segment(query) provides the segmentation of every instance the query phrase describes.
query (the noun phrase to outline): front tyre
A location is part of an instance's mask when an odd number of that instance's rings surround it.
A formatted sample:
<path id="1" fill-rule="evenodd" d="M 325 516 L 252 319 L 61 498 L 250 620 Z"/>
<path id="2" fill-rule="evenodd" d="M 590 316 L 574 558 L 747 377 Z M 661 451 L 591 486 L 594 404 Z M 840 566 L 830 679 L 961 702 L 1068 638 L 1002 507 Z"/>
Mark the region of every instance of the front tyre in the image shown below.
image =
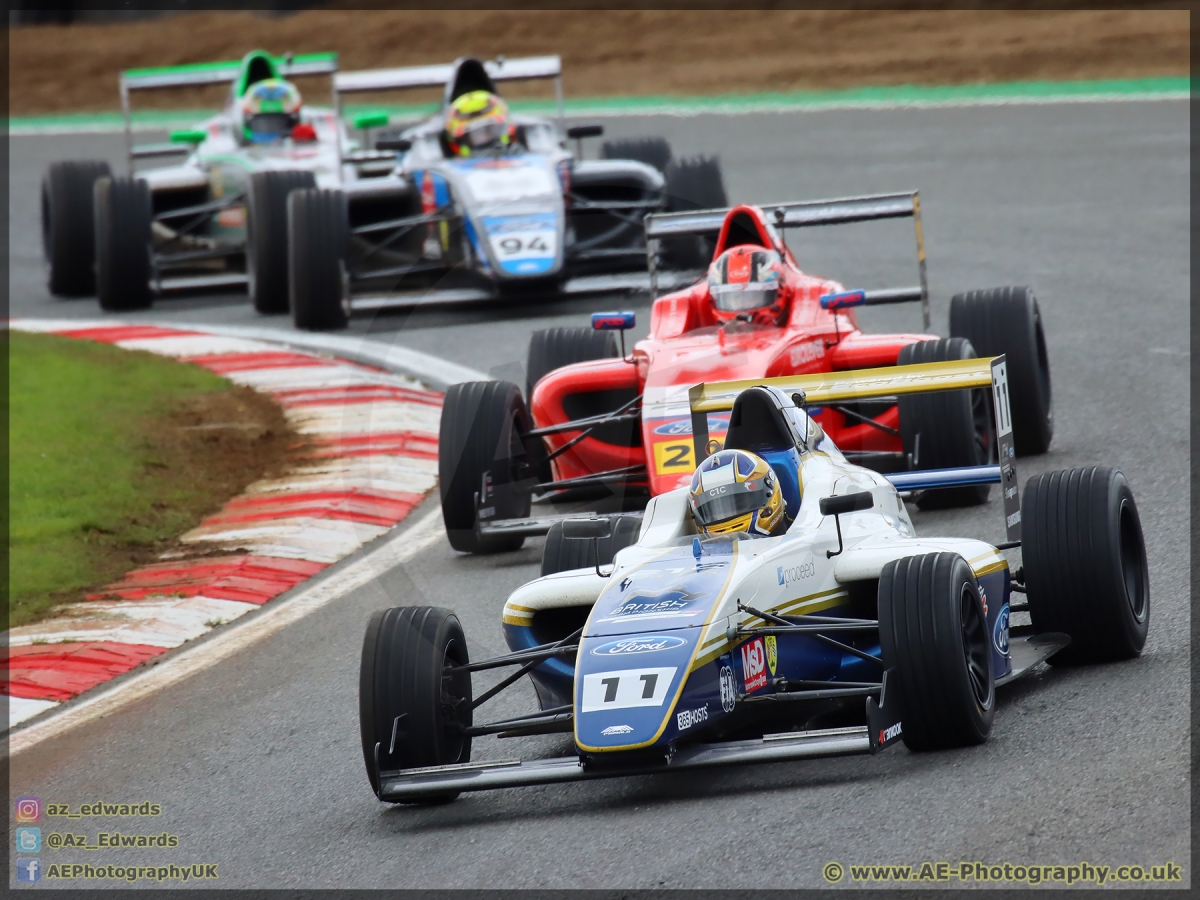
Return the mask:
<path id="1" fill-rule="evenodd" d="M 904 743 L 913 751 L 945 749 L 984 743 L 988 738 L 996 709 L 991 639 L 977 581 L 968 563 L 956 553 L 942 552 L 894 560 L 883 566 L 878 587 L 878 611 L 883 668 L 897 671 L 903 696 L 902 731 Z"/>
<path id="2" fill-rule="evenodd" d="M 1024 573 L 1031 620 L 1036 632 L 1064 632 L 1072 642 L 1047 660 L 1054 665 L 1107 662 L 1135 657 L 1141 653 L 1147 639 L 1149 616 L 1149 584 L 1147 558 L 1139 515 L 1128 483 L 1120 471 L 1109 467 L 1088 467 L 1035 475 L 1025 485 L 1022 506 L 1022 544 Z"/>
<path id="3" fill-rule="evenodd" d="M 1050 372 L 1043 325 L 1037 300 L 1028 287 L 1007 287 L 974 291 L 953 296 L 950 309 L 950 332 L 952 336 L 968 339 L 981 357 L 1006 356 L 1012 413 L 1014 446 L 1019 455 L 1035 455 L 1047 452 L 1053 435 L 1053 414 Z"/>
<path id="4" fill-rule="evenodd" d="M 152 242 L 151 220 L 152 212 L 150 191 L 146 182 L 132 178 L 100 178 L 94 186 L 96 290 L 100 308 L 107 311 L 124 311 L 148 308 L 152 302 L 150 283 Z"/>
<path id="5" fill-rule="evenodd" d="M 484 522 L 529 516 L 532 493 L 518 482 L 524 469 L 538 470 L 536 456 L 544 456 L 544 447 L 539 438 L 526 438 L 533 425 L 518 386 L 508 382 L 490 381 L 453 384 L 445 395 L 440 422 L 438 454 L 439 486 L 444 523 L 451 547 L 461 552 L 490 553 L 516 550 L 525 542 L 523 536 L 479 537 L 475 530 L 477 493 L 480 499 L 480 517 Z M 486 499 L 485 478 L 490 480 L 491 499 Z"/>
<path id="6" fill-rule="evenodd" d="M 348 222 L 345 195 L 338 191 L 309 188 L 294 190 L 287 197 L 288 223 L 288 285 L 293 322 L 297 328 L 309 330 L 328 330 L 344 328 L 348 323 L 348 311 L 345 304 L 344 261 L 348 237 Z"/>
<path id="7" fill-rule="evenodd" d="M 901 396 L 898 402 L 902 446 L 914 468 L 919 470 L 979 466 L 994 462 L 994 429 L 990 391 L 982 389 Z M 969 359 L 977 356 L 971 343 L 961 338 L 950 338 L 911 344 L 901 348 L 897 365 L 905 365 Z M 986 502 L 991 486 L 984 484 L 922 492 L 917 504 L 923 509 L 973 505 Z"/>
<path id="8" fill-rule="evenodd" d="M 636 543 L 644 516 L 626 514 L 610 516 L 611 532 L 609 537 L 595 540 L 587 539 L 568 539 L 563 537 L 561 522 L 554 523 L 547 534 L 542 557 L 541 576 L 567 571 L 611 565 L 619 551 Z"/>
<path id="9" fill-rule="evenodd" d="M 52 164 L 41 184 L 41 225 L 44 257 L 48 267 L 48 289 L 51 294 L 62 297 L 79 297 L 95 293 L 95 252 L 94 185 L 98 179 L 111 177 L 110 167 L 104 162 L 82 161 L 65 161 Z"/>
<path id="10" fill-rule="evenodd" d="M 612 331 L 599 331 L 585 327 L 560 327 L 535 331 L 531 337 L 527 356 L 526 375 L 526 399 L 531 402 L 533 388 L 542 377 L 555 370 L 575 363 L 619 356 L 618 338 Z"/>
<path id="11" fill-rule="evenodd" d="M 470 762 L 471 738 L 462 732 L 472 724 L 472 692 L 469 672 L 447 674 L 446 670 L 470 662 L 465 637 L 457 616 L 449 610 L 430 607 L 404 607 L 377 611 L 370 617 L 364 639 L 360 667 L 360 732 L 365 764 L 372 789 L 380 795 L 380 772 Z M 453 801 L 458 792 L 448 792 L 421 801 L 427 804 Z"/>
<path id="12" fill-rule="evenodd" d="M 262 314 L 286 313 L 289 307 L 288 269 L 288 197 L 293 190 L 316 188 L 314 173 L 295 171 L 254 172 L 251 176 L 247 221 L 246 259 L 249 297 L 256 311 Z"/>

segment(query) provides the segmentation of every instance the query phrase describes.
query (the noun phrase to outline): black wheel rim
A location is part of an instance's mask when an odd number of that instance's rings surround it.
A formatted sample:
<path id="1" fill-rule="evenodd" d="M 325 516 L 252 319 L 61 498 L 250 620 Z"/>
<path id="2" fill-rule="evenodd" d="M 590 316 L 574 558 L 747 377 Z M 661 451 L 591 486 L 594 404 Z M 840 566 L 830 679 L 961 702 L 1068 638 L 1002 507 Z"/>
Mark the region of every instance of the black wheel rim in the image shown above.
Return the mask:
<path id="1" fill-rule="evenodd" d="M 442 675 L 439 703 L 444 760 L 448 763 L 461 761 L 468 739 L 463 730 L 471 724 L 470 674 L 460 672 Z M 456 640 L 450 640 L 445 649 L 443 659 L 443 669 L 464 665 L 467 661 Z"/>
<path id="2" fill-rule="evenodd" d="M 991 694 L 991 680 L 989 676 L 988 657 L 990 650 L 986 625 L 980 604 L 969 584 L 963 584 L 960 594 L 960 617 L 964 660 L 971 688 L 975 701 L 980 707 L 985 708 L 990 704 Z"/>
<path id="3" fill-rule="evenodd" d="M 992 420 L 989 392 L 982 390 L 971 391 L 972 416 L 975 435 L 974 446 L 977 464 L 983 465 L 993 461 Z"/>
<path id="4" fill-rule="evenodd" d="M 1122 501 L 1119 518 L 1120 558 L 1126 598 L 1135 621 L 1140 624 L 1146 619 L 1148 600 L 1147 568 L 1144 545 L 1136 515 L 1128 502 Z"/>

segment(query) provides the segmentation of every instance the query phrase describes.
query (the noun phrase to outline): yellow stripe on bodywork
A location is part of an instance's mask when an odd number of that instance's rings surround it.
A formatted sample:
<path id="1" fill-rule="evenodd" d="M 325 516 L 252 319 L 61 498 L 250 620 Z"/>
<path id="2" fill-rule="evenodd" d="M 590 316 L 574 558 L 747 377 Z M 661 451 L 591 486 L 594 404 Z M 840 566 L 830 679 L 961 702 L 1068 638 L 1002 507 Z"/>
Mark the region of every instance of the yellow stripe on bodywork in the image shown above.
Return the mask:
<path id="1" fill-rule="evenodd" d="M 506 603 L 502 615 L 502 624 L 522 626 L 529 624 L 537 610 L 515 604 L 510 604 Z"/>
<path id="2" fill-rule="evenodd" d="M 991 358 L 971 359 L 826 373 L 707 383 L 694 386 L 689 390 L 689 403 L 693 412 L 713 412 L 731 410 L 737 396 L 746 389 L 756 386 L 773 386 L 787 393 L 803 390 L 809 404 L 820 404 L 896 395 L 988 387 L 992 385 Z"/>
<path id="3" fill-rule="evenodd" d="M 837 605 L 848 596 L 843 588 L 836 588 L 787 601 L 765 611 L 779 615 L 815 613 Z M 731 642 L 726 634 L 720 634 L 701 645 L 700 652 L 693 662 L 688 674 L 702 667 L 726 652 Z M 768 624 L 758 617 L 750 616 L 739 624 L 755 627 Z"/>

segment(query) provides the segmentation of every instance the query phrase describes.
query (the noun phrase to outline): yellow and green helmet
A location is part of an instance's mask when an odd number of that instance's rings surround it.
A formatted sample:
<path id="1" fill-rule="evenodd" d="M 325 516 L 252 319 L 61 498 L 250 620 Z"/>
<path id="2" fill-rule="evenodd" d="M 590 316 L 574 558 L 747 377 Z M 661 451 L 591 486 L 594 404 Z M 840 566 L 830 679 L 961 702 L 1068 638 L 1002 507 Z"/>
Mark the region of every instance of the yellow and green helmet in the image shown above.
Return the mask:
<path id="1" fill-rule="evenodd" d="M 256 82 L 248 87 L 238 104 L 243 136 L 249 143 L 267 143 L 280 140 L 289 135 L 294 127 L 299 124 L 302 101 L 301 95 L 294 85 L 284 79 L 272 78 Z"/>
<path id="2" fill-rule="evenodd" d="M 516 129 L 510 118 L 507 105 L 500 97 L 487 91 L 480 90 L 466 93 L 455 99 L 447 112 L 445 126 L 446 141 L 451 153 L 456 156 L 469 156 L 474 153 L 511 146 L 515 142 Z"/>

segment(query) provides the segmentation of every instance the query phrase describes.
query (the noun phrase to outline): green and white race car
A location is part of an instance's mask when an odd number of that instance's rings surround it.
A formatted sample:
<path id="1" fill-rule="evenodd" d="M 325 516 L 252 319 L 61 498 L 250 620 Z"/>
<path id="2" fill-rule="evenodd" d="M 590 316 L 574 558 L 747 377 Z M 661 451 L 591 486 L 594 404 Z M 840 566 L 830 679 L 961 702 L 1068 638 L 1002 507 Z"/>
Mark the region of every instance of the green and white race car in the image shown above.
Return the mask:
<path id="1" fill-rule="evenodd" d="M 42 183 L 42 229 L 50 292 L 61 297 L 97 294 L 102 310 L 129 310 L 149 307 L 156 296 L 173 291 L 247 286 L 255 309 L 264 313 L 288 311 L 287 196 L 295 188 L 339 186 L 368 173 L 376 154 L 358 154 L 335 108 L 301 106 L 299 92 L 284 78 L 334 74 L 337 69 L 336 53 L 276 56 L 254 50 L 239 61 L 123 71 L 120 83 L 128 157 L 127 174 L 115 177 L 106 162 L 71 161 L 52 164 Z M 171 132 L 168 144 L 133 145 L 130 109 L 131 92 L 229 83 L 231 89 L 224 110 L 190 129 Z M 182 163 L 137 171 L 137 162 L 184 155 Z"/>

